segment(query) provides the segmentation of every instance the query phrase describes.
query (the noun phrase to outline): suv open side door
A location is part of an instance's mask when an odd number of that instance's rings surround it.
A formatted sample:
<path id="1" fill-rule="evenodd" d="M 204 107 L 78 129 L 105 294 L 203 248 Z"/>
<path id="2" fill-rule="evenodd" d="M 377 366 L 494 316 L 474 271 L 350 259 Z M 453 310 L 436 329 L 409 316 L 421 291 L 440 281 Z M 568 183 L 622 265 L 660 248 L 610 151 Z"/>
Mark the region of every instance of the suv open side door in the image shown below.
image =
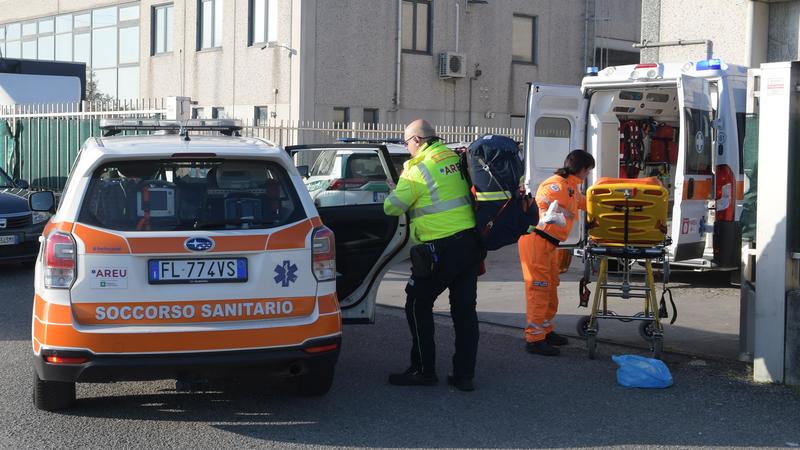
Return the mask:
<path id="1" fill-rule="evenodd" d="M 527 114 L 524 143 L 525 163 L 525 189 L 534 196 L 539 185 L 559 168 L 563 167 L 563 163 L 570 151 L 585 148 L 586 117 L 587 103 L 578 86 L 531 84 L 528 95 Z M 580 220 L 571 232 L 567 240 L 561 244 L 566 247 L 577 245 L 583 235 L 584 220 Z"/>
<path id="2" fill-rule="evenodd" d="M 317 206 L 323 224 L 334 232 L 336 245 L 337 293 L 344 323 L 373 323 L 375 318 L 376 299 L 380 281 L 392 265 L 408 257 L 407 245 L 409 241 L 408 225 L 410 221 L 409 216 L 392 217 L 384 214 L 382 196 L 373 201 L 356 204 Z M 321 144 L 315 145 L 287 146 L 286 151 L 293 157 L 299 152 L 316 152 L 332 150 L 356 150 L 365 156 L 374 154 L 381 169 L 384 180 L 393 187 L 400 178 L 392 163 L 388 149 L 384 145 L 361 144 Z M 350 185 L 348 189 L 370 189 L 377 176 L 373 176 L 362 186 Z"/>
<path id="3" fill-rule="evenodd" d="M 678 93 L 681 127 L 681 136 L 676 170 L 674 204 L 672 213 L 671 234 L 672 244 L 669 250 L 674 260 L 679 261 L 703 257 L 706 241 L 705 233 L 711 231 L 708 225 L 708 204 L 715 194 L 713 180 L 712 111 L 709 83 L 706 79 L 682 75 L 678 82 Z"/>

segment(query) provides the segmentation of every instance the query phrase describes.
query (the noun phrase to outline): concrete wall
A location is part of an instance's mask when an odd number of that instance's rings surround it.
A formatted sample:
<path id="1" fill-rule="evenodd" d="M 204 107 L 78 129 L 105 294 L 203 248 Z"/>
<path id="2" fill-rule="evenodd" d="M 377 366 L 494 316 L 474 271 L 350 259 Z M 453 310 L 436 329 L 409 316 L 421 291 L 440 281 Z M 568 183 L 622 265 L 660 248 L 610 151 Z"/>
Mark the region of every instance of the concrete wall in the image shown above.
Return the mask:
<path id="1" fill-rule="evenodd" d="M 210 115 L 210 106 L 223 106 L 227 115 L 252 119 L 254 105 L 267 106 L 271 112 L 276 108 L 280 118 L 289 119 L 289 76 L 291 60 L 286 51 L 279 49 L 260 49 L 260 46 L 248 46 L 248 0 L 224 0 L 223 21 L 223 39 L 221 48 L 196 51 L 198 2 L 191 0 L 175 1 L 175 15 L 173 52 L 150 56 L 150 38 L 141 40 L 141 84 L 143 96 L 158 97 L 179 94 L 190 97 L 200 105 L 207 107 L 206 114 Z M 291 42 L 291 2 L 278 2 L 278 42 Z M 151 6 L 164 3 L 160 0 L 142 0 L 141 30 L 143 36 L 149 36 L 152 16 Z"/>
<path id="2" fill-rule="evenodd" d="M 398 0 L 278 0 L 278 41 L 298 50 L 298 54 L 289 58 L 287 50 L 254 48 L 247 45 L 248 0 L 224 0 L 222 47 L 196 51 L 197 0 L 174 0 L 174 33 L 173 52 L 150 56 L 152 7 L 165 3 L 161 0 L 140 0 L 140 93 L 141 97 L 189 96 L 210 113 L 211 106 L 224 106 L 226 114 L 250 119 L 255 105 L 266 106 L 281 119 L 331 120 L 334 106 L 351 107 L 351 121 L 363 120 L 363 108 L 378 108 L 381 122 L 404 122 L 422 115 L 439 124 L 521 126 L 529 82 L 578 84 L 595 43 L 600 47 L 630 50 L 630 44 L 639 40 L 641 0 L 513 0 L 491 1 L 486 4 L 468 4 L 463 0 L 434 0 L 430 55 L 402 53 L 399 105 L 394 104 Z M 1 22 L 47 16 L 68 10 L 79 10 L 130 2 L 105 0 L 0 0 Z M 511 62 L 512 18 L 515 13 L 537 16 L 537 64 L 516 64 Z M 444 81 L 438 78 L 438 53 L 455 50 L 457 38 L 460 52 L 467 54 L 468 74 L 473 74 L 477 63 L 482 74 L 472 82 L 471 96 L 469 77 Z M 458 4 L 459 36 L 455 33 Z"/>
<path id="3" fill-rule="evenodd" d="M 769 4 L 769 24 L 767 58 L 769 62 L 787 61 L 800 59 L 800 1 L 794 1 L 790 2 Z"/>
<path id="4" fill-rule="evenodd" d="M 430 55 L 402 53 L 399 110 L 394 105 L 398 1 L 343 0 L 336 2 L 317 2 L 315 109 L 305 117 L 311 120 L 330 120 L 335 106 L 351 107 L 351 120 L 361 120 L 363 108 L 379 108 L 381 119 L 394 122 L 405 122 L 415 117 L 425 117 L 437 123 L 510 126 L 512 115 L 524 115 L 528 82 L 575 84 L 579 82 L 584 69 L 585 29 L 585 0 L 508 0 L 468 5 L 464 1 L 440 0 L 433 2 L 433 29 Z M 622 41 L 625 49 L 632 50 L 629 44 L 639 40 L 640 0 L 596 0 L 598 11 L 614 19 L 597 26 L 598 31 L 603 30 L 606 45 L 618 45 Z M 537 65 L 511 63 L 511 20 L 515 13 L 537 16 Z M 470 118 L 470 77 L 443 81 L 438 78 L 438 53 L 456 49 L 456 4 L 459 14 L 458 51 L 466 54 L 468 74 L 473 74 L 477 63 L 482 75 L 472 82 L 472 114 Z M 487 113 L 493 113 L 494 118 L 486 118 Z M 378 16 L 385 20 L 368 20 Z"/>
<path id="5" fill-rule="evenodd" d="M 765 62 L 796 60 L 800 58 L 800 0 L 767 0 L 763 1 L 743 0 L 642 0 L 642 37 L 650 42 L 684 39 L 712 39 L 714 47 L 714 56 L 730 62 L 753 67 Z M 698 60 L 705 56 L 703 45 L 680 47 L 666 47 L 642 50 L 642 62 Z"/>

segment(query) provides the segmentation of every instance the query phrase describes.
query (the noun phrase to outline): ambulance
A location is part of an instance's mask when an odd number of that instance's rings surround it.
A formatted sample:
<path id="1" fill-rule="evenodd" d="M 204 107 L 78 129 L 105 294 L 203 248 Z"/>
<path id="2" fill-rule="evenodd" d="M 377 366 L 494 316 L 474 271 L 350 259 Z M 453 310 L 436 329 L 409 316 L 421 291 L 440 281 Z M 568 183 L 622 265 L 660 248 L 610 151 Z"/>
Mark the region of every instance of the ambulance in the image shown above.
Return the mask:
<path id="1" fill-rule="evenodd" d="M 372 322 L 379 280 L 407 242 L 406 218 L 386 217 L 379 204 L 327 208 L 321 216 L 287 152 L 262 140 L 235 136 L 241 127 L 233 121 L 189 121 L 184 123 L 136 120 L 107 120 L 102 126 L 105 137 L 88 139 L 77 156 L 57 208 L 53 192 L 36 192 L 29 198 L 32 210 L 54 213 L 44 230 L 35 271 L 32 328 L 35 407 L 45 410 L 65 409 L 75 402 L 75 383 L 167 379 L 188 381 L 233 375 L 291 379 L 301 395 L 323 395 L 330 389 L 340 348 L 343 321 Z M 373 146 L 388 179 L 397 181 L 397 175 L 385 146 Z M 118 135 L 145 131 L 153 135 Z"/>
<path id="2" fill-rule="evenodd" d="M 526 158 L 526 186 L 531 192 L 561 164 L 570 150 L 585 149 L 595 157 L 597 165 L 586 182 L 590 185 L 603 176 L 625 178 L 658 177 L 670 193 L 668 233 L 670 238 L 669 252 L 673 265 L 683 265 L 697 270 L 718 269 L 734 269 L 739 266 L 741 246 L 738 223 L 744 188 L 742 157 L 746 104 L 747 68 L 715 59 L 681 63 L 656 63 L 606 67 L 602 71 L 591 70 L 579 86 L 531 84 L 529 88 L 524 146 Z M 584 235 L 584 227 L 575 227 L 565 246 L 577 246 Z"/>

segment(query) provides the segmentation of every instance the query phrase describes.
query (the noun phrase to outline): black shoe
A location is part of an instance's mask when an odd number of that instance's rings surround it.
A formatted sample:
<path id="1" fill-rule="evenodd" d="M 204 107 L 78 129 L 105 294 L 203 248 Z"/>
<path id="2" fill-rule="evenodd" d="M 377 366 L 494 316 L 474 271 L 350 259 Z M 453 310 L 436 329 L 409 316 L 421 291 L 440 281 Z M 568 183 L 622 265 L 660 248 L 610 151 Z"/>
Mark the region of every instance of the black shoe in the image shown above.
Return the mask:
<path id="1" fill-rule="evenodd" d="M 447 378 L 448 384 L 452 386 L 461 391 L 470 392 L 475 390 L 472 377 L 465 377 L 457 376 L 449 374 Z"/>
<path id="2" fill-rule="evenodd" d="M 545 340 L 546 341 L 530 342 L 526 344 L 526 351 L 533 354 L 537 354 L 545 356 L 557 356 L 560 354 L 560 350 L 549 343 Z"/>
<path id="3" fill-rule="evenodd" d="M 559 346 L 567 345 L 569 341 L 566 337 L 560 335 L 555 332 L 551 332 L 546 335 L 546 341 L 552 345 Z"/>
<path id="4" fill-rule="evenodd" d="M 427 374 L 412 368 L 408 368 L 405 372 L 390 375 L 388 381 L 390 384 L 400 386 L 413 386 L 418 385 L 429 386 L 433 386 L 438 383 L 438 379 L 434 372 Z"/>

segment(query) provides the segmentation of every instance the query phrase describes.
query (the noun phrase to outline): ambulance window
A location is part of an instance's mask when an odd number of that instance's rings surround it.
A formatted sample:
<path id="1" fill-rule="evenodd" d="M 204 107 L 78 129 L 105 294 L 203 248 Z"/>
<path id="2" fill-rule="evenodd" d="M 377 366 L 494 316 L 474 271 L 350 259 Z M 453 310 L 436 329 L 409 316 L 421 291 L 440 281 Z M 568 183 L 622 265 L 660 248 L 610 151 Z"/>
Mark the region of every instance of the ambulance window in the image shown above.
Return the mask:
<path id="1" fill-rule="evenodd" d="M 685 110 L 686 122 L 685 126 L 686 146 L 686 164 L 685 173 L 688 175 L 712 175 L 712 156 L 711 125 L 710 112 L 698 109 L 686 108 Z"/>
<path id="2" fill-rule="evenodd" d="M 326 151 L 322 151 L 314 163 L 310 171 L 310 176 L 323 176 L 330 175 L 333 168 L 337 153 L 335 150 L 330 150 Z"/>
<path id="3" fill-rule="evenodd" d="M 534 129 L 533 147 L 535 150 L 533 153 L 534 163 L 536 167 L 557 169 L 563 166 L 564 161 L 570 150 L 571 125 L 568 119 L 551 117 L 540 117 L 536 122 Z"/>
<path id="4" fill-rule="evenodd" d="M 643 97 L 643 96 L 642 92 L 634 91 L 621 91 L 619 95 L 619 99 L 622 100 L 627 100 L 640 101 Z"/>
<path id="5" fill-rule="evenodd" d="M 106 164 L 93 173 L 81 210 L 79 221 L 86 224 L 119 231 L 155 231 L 257 229 L 273 228 L 295 222 L 307 217 L 287 173 L 282 167 L 268 162 L 227 160 L 179 161 L 123 161 Z"/>
<path id="6" fill-rule="evenodd" d="M 669 100 L 669 96 L 668 94 L 656 93 L 648 93 L 646 97 L 647 102 L 648 101 L 659 102 L 663 103 L 668 101 Z"/>

